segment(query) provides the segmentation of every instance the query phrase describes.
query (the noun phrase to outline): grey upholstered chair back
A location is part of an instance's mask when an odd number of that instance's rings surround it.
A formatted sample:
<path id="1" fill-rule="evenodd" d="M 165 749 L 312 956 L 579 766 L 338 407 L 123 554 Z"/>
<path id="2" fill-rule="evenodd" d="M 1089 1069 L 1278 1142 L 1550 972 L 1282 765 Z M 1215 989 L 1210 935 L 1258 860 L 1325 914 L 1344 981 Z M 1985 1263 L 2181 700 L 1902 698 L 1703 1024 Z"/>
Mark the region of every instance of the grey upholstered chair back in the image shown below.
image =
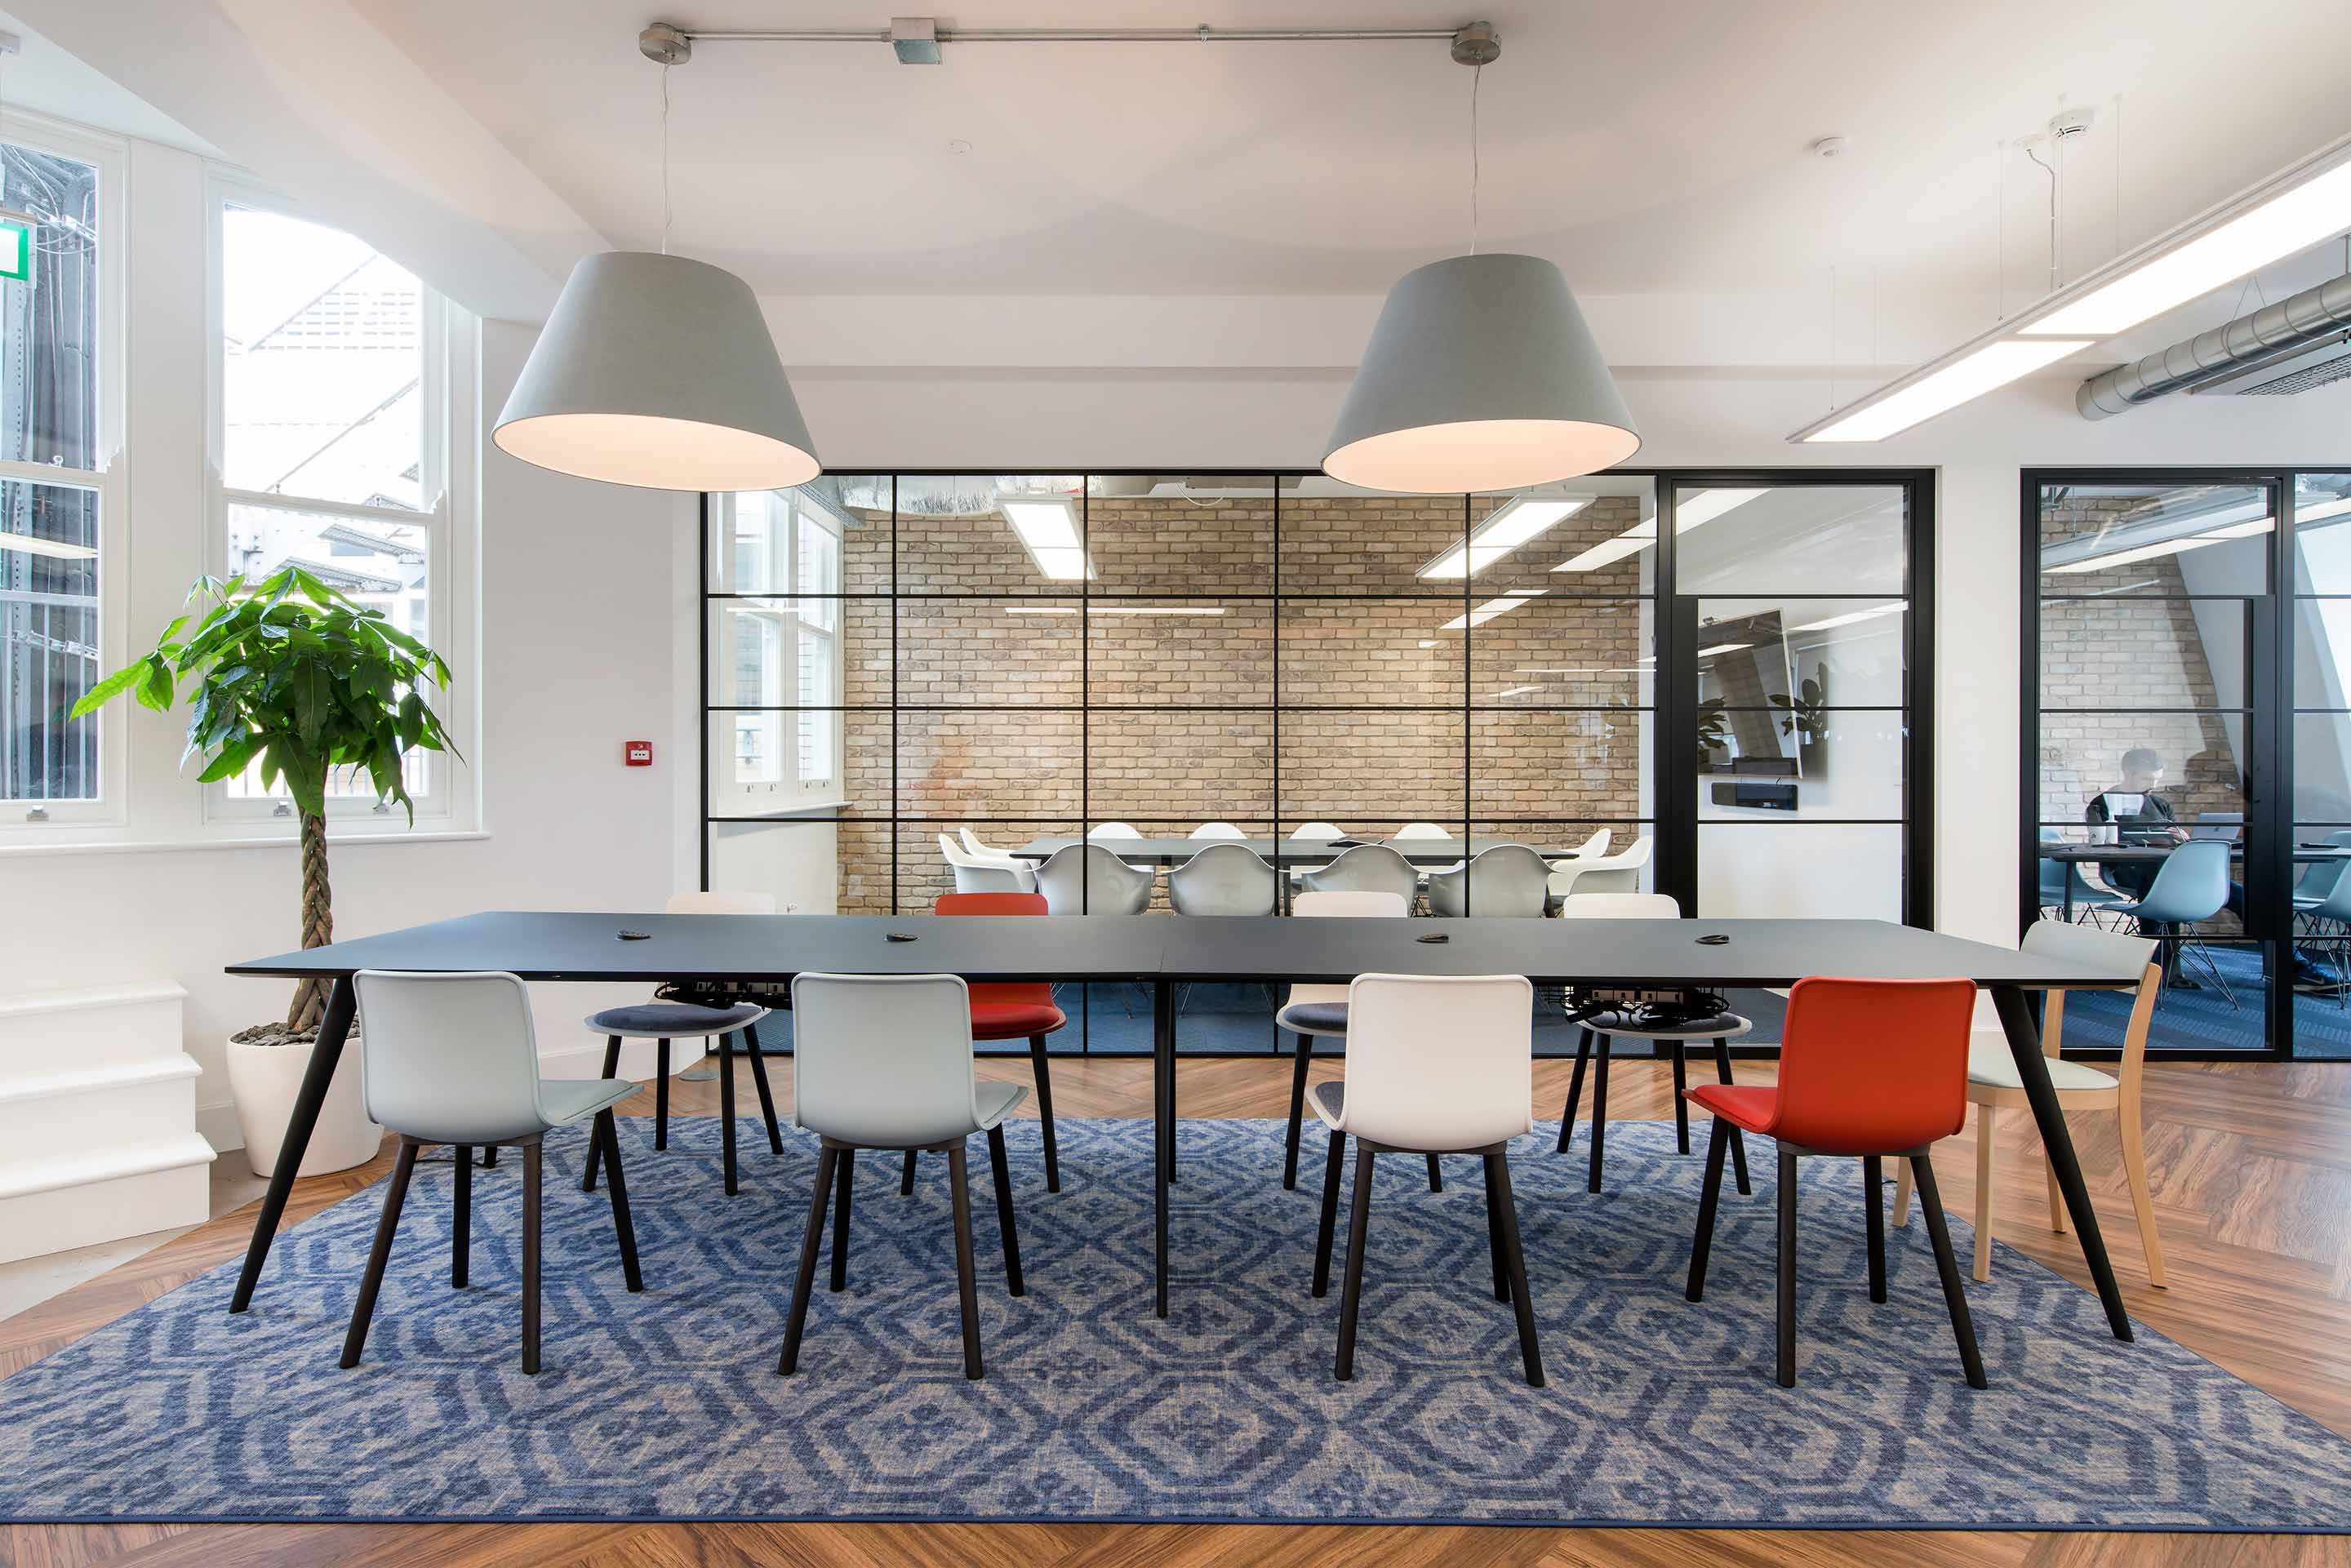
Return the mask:
<path id="1" fill-rule="evenodd" d="M 1366 891 L 1393 893 L 1402 896 L 1409 908 L 1418 892 L 1417 875 L 1409 862 L 1398 852 L 1384 844 L 1364 844 L 1348 849 L 1327 865 L 1309 873 L 1301 879 L 1306 889 L 1321 892 Z"/>
<path id="2" fill-rule="evenodd" d="M 1243 843 L 1221 842 L 1201 851 L 1169 873 L 1169 902 L 1177 914 L 1188 915 L 1266 915 L 1274 913 L 1279 885 L 1279 875 L 1270 864 Z"/>
<path id="3" fill-rule="evenodd" d="M 517 976 L 506 972 L 444 973 L 363 970 L 355 975 L 365 1103 L 371 1121 L 426 1143 L 480 1144 L 521 1137 L 544 1130 L 535 1038 L 527 988 Z"/>
<path id="4" fill-rule="evenodd" d="M 1522 845 L 1506 844 L 1488 847 L 1458 869 L 1432 873 L 1428 885 L 1428 905 L 1433 915 L 1454 917 L 1465 915 L 1534 918 L 1543 915 L 1551 869 L 1535 850 Z"/>
<path id="5" fill-rule="evenodd" d="M 794 1121 L 799 1127 L 862 1146 L 896 1147 L 933 1144 L 973 1132 L 979 1122 L 975 1099 L 968 990 L 964 980 L 950 975 L 868 976 L 803 972 L 792 983 L 795 1065 Z"/>
<path id="6" fill-rule="evenodd" d="M 1046 897 L 1050 915 L 1132 915 L 1142 913 L 1148 905 L 1155 878 L 1151 872 L 1132 867 L 1098 843 L 1069 845 L 1054 852 L 1036 871 L 1036 890 Z"/>

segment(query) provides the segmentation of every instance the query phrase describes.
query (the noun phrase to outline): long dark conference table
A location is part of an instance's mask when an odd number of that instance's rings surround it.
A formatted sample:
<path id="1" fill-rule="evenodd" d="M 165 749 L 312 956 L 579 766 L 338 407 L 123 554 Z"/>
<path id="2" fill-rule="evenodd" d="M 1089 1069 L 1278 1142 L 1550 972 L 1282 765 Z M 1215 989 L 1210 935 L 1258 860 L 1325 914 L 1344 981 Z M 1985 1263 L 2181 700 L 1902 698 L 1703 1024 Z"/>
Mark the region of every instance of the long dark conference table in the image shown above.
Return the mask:
<path id="1" fill-rule="evenodd" d="M 1071 837 L 1044 837 L 1005 852 L 1019 858 L 1041 862 L 1060 850 L 1090 841 L 1130 863 L 1149 862 L 1165 866 L 1183 864 L 1203 851 L 1219 844 L 1240 844 L 1275 865 L 1320 865 L 1334 860 L 1348 848 L 1375 842 L 1395 850 L 1416 866 L 1448 866 L 1465 859 L 1465 841 L 1458 839 L 1375 838 L 1322 839 L 1139 838 L 1106 837 L 1087 841 Z M 1466 854 L 1474 855 L 1494 846 L 1525 844 L 1524 840 L 1477 838 L 1466 841 Z M 1571 849 L 1531 846 L 1548 858 L 1569 857 Z"/>
<path id="2" fill-rule="evenodd" d="M 2048 1071 L 2026 991 L 2045 988 L 2126 988 L 2138 979 L 1944 935 L 1872 920 L 1605 920 L 1188 917 L 1167 915 L 1019 917 L 747 915 L 518 912 L 480 914 L 229 966 L 230 975 L 332 978 L 330 998 L 229 1309 L 248 1307 L 354 1017 L 353 975 L 361 968 L 510 971 L 528 981 L 723 981 L 785 983 L 800 972 L 956 973 L 972 981 L 1141 982 L 1153 988 L 1155 1148 L 1155 1313 L 1168 1315 L 1169 1196 L 1176 1158 L 1176 987 L 1195 982 L 1343 983 L 1369 972 L 1441 976 L 1516 973 L 1541 985 L 1727 988 L 1783 987 L 1813 973 L 1877 978 L 1969 977 L 1990 991 L 2114 1335 L 2129 1341 L 2131 1327 Z"/>

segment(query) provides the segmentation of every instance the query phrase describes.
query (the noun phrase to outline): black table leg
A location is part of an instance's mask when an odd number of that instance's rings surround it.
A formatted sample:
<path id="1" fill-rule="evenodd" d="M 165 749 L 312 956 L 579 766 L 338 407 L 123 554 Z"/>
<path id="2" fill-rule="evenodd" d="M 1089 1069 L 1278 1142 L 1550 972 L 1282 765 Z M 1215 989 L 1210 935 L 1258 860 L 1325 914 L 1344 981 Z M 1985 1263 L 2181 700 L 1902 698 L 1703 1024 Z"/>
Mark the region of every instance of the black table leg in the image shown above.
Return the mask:
<path id="1" fill-rule="evenodd" d="M 731 1033 L 720 1037 L 719 1078 L 721 1099 L 723 1186 L 727 1196 L 737 1196 L 738 1183 L 734 1058 Z"/>
<path id="2" fill-rule="evenodd" d="M 343 975 L 335 979 L 315 1045 L 286 1129 L 230 1307 L 233 1314 L 246 1311 L 285 1209 L 285 1206 L 345 1045 L 355 1008 L 355 994 L 350 977 Z"/>
<path id="3" fill-rule="evenodd" d="M 2052 1168 L 2055 1174 L 2089 1270 L 2116 1339 L 2128 1342 L 2135 1338 L 2062 1110 L 2048 1072 L 2037 1029 L 2022 991 L 2013 987 L 1994 987 L 1991 993 Z"/>
<path id="4" fill-rule="evenodd" d="M 1168 1186 L 1173 1176 L 1175 1144 L 1174 1105 L 1175 1092 L 1173 1003 L 1171 983 L 1162 977 L 1154 986 L 1155 1036 L 1155 1314 L 1164 1320 L 1168 1314 L 1169 1230 Z"/>

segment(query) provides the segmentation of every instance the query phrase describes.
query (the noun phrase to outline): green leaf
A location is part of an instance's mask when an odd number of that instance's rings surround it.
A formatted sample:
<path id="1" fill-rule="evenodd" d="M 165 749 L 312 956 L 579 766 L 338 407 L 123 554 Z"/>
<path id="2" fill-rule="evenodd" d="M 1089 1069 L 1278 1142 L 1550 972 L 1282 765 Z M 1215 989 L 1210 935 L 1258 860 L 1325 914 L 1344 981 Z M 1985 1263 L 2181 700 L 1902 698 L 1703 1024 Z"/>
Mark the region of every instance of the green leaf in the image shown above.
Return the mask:
<path id="1" fill-rule="evenodd" d="M 298 735 L 308 745 L 317 747 L 332 700 L 330 678 L 323 664 L 307 662 L 297 667 L 293 679 L 293 692 Z"/>
<path id="2" fill-rule="evenodd" d="M 173 673 L 168 663 L 158 654 L 151 653 L 143 661 L 143 676 L 137 693 L 137 699 L 141 705 L 159 713 L 170 711 L 175 694 Z"/>
<path id="3" fill-rule="evenodd" d="M 143 660 L 125 666 L 101 680 L 79 699 L 69 712 L 69 716 L 79 717 L 95 711 L 106 702 L 141 680 L 147 672 L 147 665 Z"/>

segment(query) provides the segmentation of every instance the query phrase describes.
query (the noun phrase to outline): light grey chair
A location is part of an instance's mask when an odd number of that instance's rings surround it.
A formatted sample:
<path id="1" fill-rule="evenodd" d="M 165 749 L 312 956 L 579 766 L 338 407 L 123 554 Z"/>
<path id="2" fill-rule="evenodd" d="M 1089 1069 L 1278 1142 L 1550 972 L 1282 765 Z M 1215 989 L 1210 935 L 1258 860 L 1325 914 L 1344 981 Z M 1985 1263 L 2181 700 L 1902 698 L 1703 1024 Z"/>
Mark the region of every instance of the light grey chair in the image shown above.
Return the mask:
<path id="1" fill-rule="evenodd" d="M 1226 841 L 1203 849 L 1168 874 L 1169 903 L 1176 914 L 1189 915 L 1268 915 L 1274 913 L 1280 880 L 1273 867 L 1246 844 Z"/>
<path id="2" fill-rule="evenodd" d="M 943 857 L 951 868 L 956 893 L 1035 892 L 1033 871 L 1026 864 L 991 855 L 977 855 L 967 852 L 944 833 L 937 838 Z"/>
<path id="3" fill-rule="evenodd" d="M 1430 915 L 1442 917 L 1483 916 L 1541 918 L 1544 914 L 1551 868 L 1536 851 L 1521 844 L 1493 845 L 1455 869 L 1431 873 L 1426 888 Z"/>
<path id="4" fill-rule="evenodd" d="M 1418 894 L 1418 877 L 1412 865 L 1399 852 L 1384 844 L 1362 844 L 1347 849 L 1326 866 L 1307 872 L 1301 879 L 1304 889 L 1313 892 L 1375 892 L 1395 894 L 1404 899 L 1408 912 Z"/>
<path id="5" fill-rule="evenodd" d="M 468 1283 L 473 1146 L 520 1145 L 524 1152 L 522 1239 L 522 1371 L 536 1375 L 540 1362 L 540 1208 L 543 1135 L 592 1116 L 592 1139 L 608 1164 L 611 1205 L 628 1291 L 643 1290 L 611 1107 L 636 1088 L 628 1082 L 541 1079 L 527 988 L 513 973 L 419 973 L 362 969 L 355 977 L 368 1116 L 399 1136 L 400 1146 L 343 1349 L 340 1366 L 353 1368 L 360 1360 L 420 1149 L 447 1144 L 455 1156 L 451 1284 L 461 1290 Z"/>
<path id="6" fill-rule="evenodd" d="M 1136 915 L 1148 907 L 1156 878 L 1152 871 L 1131 866 L 1101 844 L 1089 842 L 1065 846 L 1043 862 L 1035 872 L 1036 890 L 1046 897 L 1050 915 Z"/>
<path id="7" fill-rule="evenodd" d="M 834 1206 L 831 1290 L 846 1288 L 855 1152 L 863 1149 L 946 1152 L 949 1158 L 966 1377 L 982 1378 L 966 1144 L 974 1134 L 987 1134 L 1009 1294 L 1024 1295 L 1002 1120 L 1027 1094 L 1023 1086 L 977 1079 L 974 1071 L 968 988 L 951 975 L 858 976 L 810 972 L 796 977 L 791 988 L 795 1024 L 795 1125 L 819 1134 L 821 1148 L 778 1374 L 795 1372 L 830 1200 Z"/>

